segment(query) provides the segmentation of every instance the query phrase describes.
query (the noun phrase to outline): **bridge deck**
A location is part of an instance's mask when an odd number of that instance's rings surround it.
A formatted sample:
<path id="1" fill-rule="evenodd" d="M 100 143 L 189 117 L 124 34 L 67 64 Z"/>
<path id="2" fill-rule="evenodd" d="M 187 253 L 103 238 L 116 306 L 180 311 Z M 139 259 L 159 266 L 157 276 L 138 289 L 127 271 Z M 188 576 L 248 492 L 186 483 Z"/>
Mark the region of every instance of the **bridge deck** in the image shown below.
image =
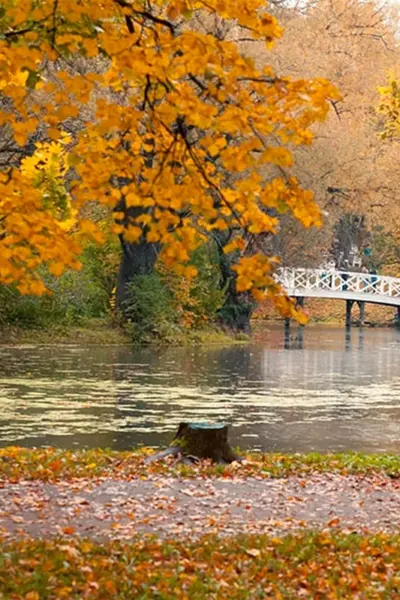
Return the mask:
<path id="1" fill-rule="evenodd" d="M 276 278 L 283 286 L 288 295 L 295 297 L 309 297 L 338 299 L 358 301 L 394 306 L 400 306 L 400 279 L 372 274 L 341 271 L 326 271 L 319 269 L 283 268 L 278 271 Z"/>

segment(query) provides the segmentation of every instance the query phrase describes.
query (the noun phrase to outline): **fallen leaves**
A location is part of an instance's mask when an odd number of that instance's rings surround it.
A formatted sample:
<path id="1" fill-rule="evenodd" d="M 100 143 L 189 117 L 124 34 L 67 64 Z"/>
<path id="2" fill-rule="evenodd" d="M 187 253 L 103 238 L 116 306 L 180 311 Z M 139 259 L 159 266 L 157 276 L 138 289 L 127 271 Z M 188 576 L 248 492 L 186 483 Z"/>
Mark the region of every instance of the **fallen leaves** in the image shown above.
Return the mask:
<path id="1" fill-rule="evenodd" d="M 260 550 L 259 550 L 255 548 L 249 548 L 251 549 L 246 549 L 246 553 L 250 556 L 254 558 L 256 558 L 260 556 Z"/>
<path id="2" fill-rule="evenodd" d="M 254 455 L 242 463 L 228 466 L 214 465 L 206 461 L 192 467 L 171 465 L 168 461 L 149 465 L 144 464 L 145 450 L 136 453 L 95 450 L 70 452 L 52 449 L 28 450 L 15 447 L 0 450 L 0 474 L 5 483 L 0 489 L 0 597 L 15 600 L 76 600 L 112 598 L 150 600 L 157 597 L 187 600 L 254 598 L 305 598 L 321 600 L 327 598 L 400 598 L 400 536 L 389 532 L 398 530 L 400 521 L 400 483 L 394 478 L 400 470 L 400 459 L 394 456 L 336 455 Z M 311 527 L 323 528 L 317 533 L 308 533 Z M 22 535 L 30 535 L 46 539 L 33 539 Z"/>
<path id="3" fill-rule="evenodd" d="M 126 479 L 140 478 L 146 479 L 156 474 L 182 478 L 211 477 L 216 476 L 227 479 L 254 477 L 263 479 L 273 477 L 286 477 L 292 475 L 308 475 L 318 473 L 333 472 L 343 474 L 367 474 L 378 472 L 395 479 L 400 476 L 400 456 L 384 454 L 371 455 L 356 453 L 330 454 L 323 455 L 315 453 L 305 454 L 280 454 L 276 453 L 247 455 L 245 460 L 227 465 L 216 465 L 206 460 L 190 466 L 177 464 L 172 460 L 159 461 L 146 465 L 143 459 L 155 450 L 143 448 L 132 452 L 121 452 L 101 449 L 72 451 L 52 448 L 32 449 L 13 447 L 0 449 L 0 489 L 3 483 L 1 479 L 15 481 L 33 479 L 45 481 L 72 480 L 76 478 L 89 478 L 108 477 Z M 306 486 L 306 480 L 302 485 Z"/>
<path id="4" fill-rule="evenodd" d="M 400 594 L 400 535 L 385 535 L 365 536 L 306 532 L 276 539 L 265 536 L 242 536 L 224 539 L 213 536 L 207 536 L 196 542 L 159 541 L 151 538 L 135 539 L 130 544 L 115 542 L 87 546 L 87 542 L 74 539 L 65 543 L 59 540 L 47 541 L 21 540 L 3 545 L 0 549 L 0 597 L 24 600 L 58 599 L 79 600 L 87 598 L 97 600 L 114 597 L 124 600 L 163 598 L 207 600 L 211 598 L 218 600 L 245 598 L 304 598 L 322 600 L 326 598 L 367 598 L 371 599 L 398 598 Z"/>
<path id="5" fill-rule="evenodd" d="M 187 479 L 154 474 L 145 479 L 81 478 L 69 481 L 46 482 L 34 481 L 9 482 L 0 492 L 0 527 L 11 540 L 15 533 L 35 537 L 78 536 L 96 541 L 100 539 L 131 540 L 137 534 L 155 534 L 166 539 L 197 539 L 205 534 L 217 533 L 226 537 L 243 533 L 266 533 L 280 536 L 289 531 L 319 527 L 323 529 L 362 532 L 392 532 L 400 529 L 400 482 L 381 475 L 348 475 L 316 473 L 307 477 L 307 486 L 303 486 L 304 478 L 296 476 L 263 479 L 254 477 L 228 479 L 199 477 Z"/>
<path id="6" fill-rule="evenodd" d="M 62 530 L 65 535 L 71 535 L 75 533 L 75 528 L 71 526 L 66 526 L 68 527 L 64 527 L 63 530 Z"/>

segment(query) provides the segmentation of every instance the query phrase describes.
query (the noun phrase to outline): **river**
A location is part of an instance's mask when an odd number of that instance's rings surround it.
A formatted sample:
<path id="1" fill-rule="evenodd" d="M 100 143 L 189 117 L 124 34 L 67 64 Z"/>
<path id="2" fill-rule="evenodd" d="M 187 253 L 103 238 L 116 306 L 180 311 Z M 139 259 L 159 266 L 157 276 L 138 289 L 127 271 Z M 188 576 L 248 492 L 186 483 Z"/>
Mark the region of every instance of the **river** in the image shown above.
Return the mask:
<path id="1" fill-rule="evenodd" d="M 400 451 L 400 332 L 393 329 L 354 329 L 346 336 L 344 329 L 311 326 L 304 329 L 302 342 L 293 328 L 291 339 L 285 338 L 282 325 L 258 331 L 252 344 L 226 347 L 176 347 L 132 349 L 126 346 L 0 346 L 0 445 L 79 447 L 106 447 L 128 449 L 138 445 L 161 446 L 168 444 L 181 421 L 222 421 L 230 423 L 230 440 L 233 445 L 264 451 Z"/>

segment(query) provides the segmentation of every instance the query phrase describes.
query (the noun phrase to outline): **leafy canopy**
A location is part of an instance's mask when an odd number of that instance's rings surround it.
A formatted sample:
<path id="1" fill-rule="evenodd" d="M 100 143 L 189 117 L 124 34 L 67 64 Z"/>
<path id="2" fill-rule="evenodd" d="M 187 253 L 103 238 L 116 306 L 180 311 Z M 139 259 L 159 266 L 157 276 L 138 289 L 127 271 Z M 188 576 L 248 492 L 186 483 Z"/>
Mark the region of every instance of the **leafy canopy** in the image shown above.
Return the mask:
<path id="1" fill-rule="evenodd" d="M 286 172 L 293 162 L 289 145 L 310 144 L 313 138 L 309 126 L 325 117 L 331 100 L 339 96 L 328 80 L 298 80 L 277 76 L 268 65 L 259 66 L 249 50 L 265 43 L 268 47 L 283 33 L 275 18 L 264 11 L 265 0 L 59 0 L 3 0 L 0 16 L 0 166 L 0 283 L 16 283 L 22 293 L 43 293 L 45 289 L 36 269 L 46 263 L 55 275 L 67 268 L 79 268 L 82 237 L 102 238 L 89 209 L 94 202 L 113 209 L 117 206 L 115 231 L 131 243 L 144 241 L 160 244 L 163 261 L 185 275 L 196 276 L 195 268 L 189 265 L 190 255 L 213 231 L 230 230 L 231 236 L 225 251 L 242 255 L 235 266 L 238 290 L 277 295 L 277 288 L 271 276 L 274 260 L 258 251 L 254 241 L 277 231 L 279 213 L 290 212 L 306 227 L 320 224 L 320 214 L 311 192 L 301 188 L 297 180 Z M 20 161 L 21 152 L 37 132 L 48 145 L 37 145 L 33 156 Z M 281 295 L 276 297 L 283 310 L 290 310 Z M 43 162 L 43 152 L 54 156 Z M 71 131 L 71 138 L 66 140 L 64 132 Z"/>

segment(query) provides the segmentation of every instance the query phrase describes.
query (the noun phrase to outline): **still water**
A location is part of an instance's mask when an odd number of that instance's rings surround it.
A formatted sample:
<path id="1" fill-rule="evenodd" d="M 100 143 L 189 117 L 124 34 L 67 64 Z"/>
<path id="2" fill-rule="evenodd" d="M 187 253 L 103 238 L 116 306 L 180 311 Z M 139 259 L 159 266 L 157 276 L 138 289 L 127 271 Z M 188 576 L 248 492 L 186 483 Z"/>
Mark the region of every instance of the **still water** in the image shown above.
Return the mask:
<path id="1" fill-rule="evenodd" d="M 349 338 L 343 329 L 309 327 L 304 330 L 303 342 L 297 338 L 295 328 L 290 340 L 284 338 L 283 326 L 259 331 L 252 344 L 227 347 L 159 348 L 132 349 L 128 347 L 36 346 L 0 347 L 0 445 L 44 446 L 51 445 L 66 448 L 99 446 L 126 449 L 136 445 L 163 446 L 170 441 L 180 421 L 225 421 L 231 424 L 230 439 L 233 445 L 268 451 L 339 451 L 346 450 L 400 452 L 400 332 L 393 329 L 353 329 Z"/>

